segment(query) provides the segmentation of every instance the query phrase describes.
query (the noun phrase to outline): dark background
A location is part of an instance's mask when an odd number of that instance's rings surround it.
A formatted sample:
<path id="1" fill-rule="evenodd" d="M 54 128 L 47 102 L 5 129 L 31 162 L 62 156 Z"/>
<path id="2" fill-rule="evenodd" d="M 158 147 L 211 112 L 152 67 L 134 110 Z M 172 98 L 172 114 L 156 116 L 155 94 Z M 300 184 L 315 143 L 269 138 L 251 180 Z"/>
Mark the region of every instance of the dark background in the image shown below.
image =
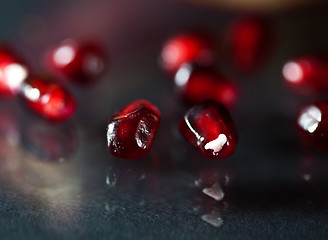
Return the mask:
<path id="1" fill-rule="evenodd" d="M 207 31 L 218 39 L 222 38 L 229 24 L 245 12 L 206 7 L 171 1 L 152 0 L 118 1 L 92 0 L 60 1 L 13 1 L 2 2 L 0 10 L 0 39 L 14 46 L 29 62 L 34 71 L 43 72 L 42 55 L 47 48 L 67 38 L 96 38 L 107 46 L 110 58 L 110 66 L 104 77 L 94 85 L 87 88 L 65 83 L 77 98 L 80 106 L 72 121 L 56 125 L 48 123 L 29 112 L 20 100 L 0 100 L 0 239 L 235 239 L 325 239 L 328 231 L 327 192 L 327 157 L 302 142 L 294 128 L 294 122 L 300 107 L 305 103 L 326 96 L 305 96 L 294 92 L 284 85 L 281 75 L 281 69 L 285 61 L 296 55 L 308 53 L 328 51 L 328 8 L 323 5 L 266 14 L 274 26 L 274 39 L 269 57 L 256 72 L 246 75 L 234 72 L 222 58 L 218 64 L 226 74 L 235 79 L 240 85 L 242 93 L 239 103 L 232 111 L 240 137 L 236 152 L 229 160 L 209 161 L 200 156 L 178 133 L 177 124 L 187 108 L 176 95 L 168 78 L 159 68 L 158 58 L 163 42 L 174 33 L 192 29 Z M 151 152 L 143 159 L 131 161 L 116 159 L 106 151 L 106 124 L 109 117 L 115 110 L 138 98 L 147 99 L 157 105 L 162 113 L 162 122 Z M 224 189 L 225 197 L 221 202 L 217 202 L 204 195 L 194 183 L 207 169 L 214 169 L 233 180 L 228 188 Z M 213 216 L 213 223 L 223 224 L 218 228 L 202 220 L 205 216 Z"/>

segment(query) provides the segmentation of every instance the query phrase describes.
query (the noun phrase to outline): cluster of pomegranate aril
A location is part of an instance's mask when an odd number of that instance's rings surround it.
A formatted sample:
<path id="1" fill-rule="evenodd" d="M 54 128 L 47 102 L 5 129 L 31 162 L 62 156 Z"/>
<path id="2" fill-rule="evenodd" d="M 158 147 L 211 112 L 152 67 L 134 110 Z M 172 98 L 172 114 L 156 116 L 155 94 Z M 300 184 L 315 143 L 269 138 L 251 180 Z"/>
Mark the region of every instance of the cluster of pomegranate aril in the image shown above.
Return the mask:
<path id="1" fill-rule="evenodd" d="M 179 126 L 181 134 L 203 155 L 208 158 L 227 158 L 234 152 L 238 137 L 233 121 L 226 107 L 230 108 L 237 102 L 239 95 L 238 87 L 228 78 L 214 71 L 216 55 L 214 46 L 209 39 L 201 35 L 188 33 L 178 35 L 170 39 L 164 44 L 161 54 L 161 65 L 164 71 L 174 78 L 174 82 L 182 98 L 192 104 L 198 104 L 190 109 L 181 121 Z M 141 158 L 150 150 L 158 125 L 160 116 L 158 110 L 149 115 L 149 105 L 137 101 L 114 115 L 109 122 L 107 134 L 109 151 L 115 156 L 123 158 Z M 231 27 L 228 33 L 230 41 L 230 48 L 233 61 L 240 70 L 250 70 L 257 66 L 263 58 L 271 40 L 271 28 L 261 18 L 249 17 L 240 20 Z M 140 144 L 145 147 L 140 148 L 137 138 L 139 131 L 146 135 L 145 139 L 150 144 Z M 155 126 L 146 131 L 140 123 L 140 119 L 145 122 L 150 121 L 149 126 Z M 149 117 L 156 114 L 157 118 Z M 143 112 L 144 108 L 148 110 Z"/>
<path id="2" fill-rule="evenodd" d="M 220 104 L 214 101 L 206 101 L 204 104 L 196 105 L 190 109 L 180 121 L 179 128 L 181 133 L 187 141 L 203 155 L 207 158 L 212 159 L 229 157 L 234 152 L 238 139 L 238 135 L 233 121 L 228 111 Z"/>
<path id="3" fill-rule="evenodd" d="M 234 151 L 238 140 L 238 135 L 232 119 L 227 109 L 219 103 L 208 99 L 205 103 L 192 107 L 181 120 L 179 126 L 181 133 L 191 145 L 195 147 L 202 155 L 210 159 L 228 158 Z M 111 154 L 119 158 L 134 159 L 144 157 L 150 151 L 160 122 L 161 115 L 157 108 L 150 103 L 144 100 L 137 100 L 116 113 L 110 118 L 107 129 L 107 136 L 108 148 Z"/>
<path id="4" fill-rule="evenodd" d="M 174 83 L 178 93 L 187 102 L 193 104 L 198 104 L 210 99 L 218 101 L 230 109 L 237 101 L 239 93 L 237 85 L 228 78 L 215 71 L 215 51 L 213 45 L 208 44 L 209 41 L 204 41 L 205 37 L 202 38 L 198 35 L 184 34 L 169 40 L 166 44 L 163 49 L 161 57 L 163 70 L 167 71 L 171 74 L 174 73 Z"/>
<path id="5" fill-rule="evenodd" d="M 63 77 L 80 84 L 89 84 L 100 78 L 104 71 L 107 64 L 107 57 L 104 51 L 100 45 L 94 42 L 90 41 L 82 42 L 78 42 L 74 40 L 66 40 L 49 50 L 45 57 L 46 65 L 51 72 L 59 77 Z"/>
<path id="6" fill-rule="evenodd" d="M 76 104 L 74 98 L 63 86 L 43 77 L 31 77 L 30 70 L 24 62 L 8 47 L 0 47 L 0 95 L 3 97 L 12 97 L 21 94 L 24 100 L 33 111 L 52 121 L 62 121 L 71 117 L 74 113 L 76 109 Z M 69 50 L 68 46 L 64 46 L 56 51 L 52 52 L 54 60 L 58 63 L 57 67 L 61 66 L 63 71 L 69 76 L 75 76 L 74 80 L 84 82 L 91 80 L 91 77 L 95 78 L 103 70 L 105 58 L 101 49 L 96 44 L 76 44 L 76 48 Z M 72 58 L 70 62 L 68 58 Z M 65 60 L 67 64 L 64 64 Z"/>
<path id="7" fill-rule="evenodd" d="M 158 109 L 148 101 L 142 100 L 138 100 L 123 108 L 113 115 L 109 121 L 107 129 L 107 136 L 108 148 L 111 154 L 119 158 L 134 159 L 140 158 L 144 156 L 149 152 L 151 148 L 160 123 L 161 115 Z"/>
<path id="8" fill-rule="evenodd" d="M 192 104 L 198 104 L 202 103 L 207 100 L 214 100 L 224 105 L 225 107 L 230 108 L 236 104 L 239 97 L 239 90 L 236 83 L 224 76 L 220 75 L 211 69 L 200 68 L 194 65 L 184 64 L 178 71 L 175 77 L 175 84 L 179 93 L 183 99 Z"/>
<path id="9" fill-rule="evenodd" d="M 248 72 L 257 69 L 263 60 L 265 59 L 269 52 L 271 46 L 273 34 L 272 28 L 270 23 L 265 19 L 261 17 L 257 16 L 248 16 L 239 19 L 232 23 L 227 32 L 227 35 L 225 40 L 232 65 L 237 69 L 244 72 Z"/>
<path id="10" fill-rule="evenodd" d="M 328 59 L 324 57 L 314 56 L 305 56 L 296 58 L 288 61 L 283 67 L 282 73 L 284 78 L 288 85 L 294 88 L 303 92 L 320 93 L 328 91 Z"/>
<path id="11" fill-rule="evenodd" d="M 302 57 L 298 57 L 287 62 L 283 67 L 282 72 L 285 82 L 292 88 L 302 93 L 321 94 L 328 91 L 328 73 L 327 69 L 328 65 L 328 59 L 325 57 L 317 55 L 305 55 Z M 327 115 L 328 109 L 328 101 L 317 101 L 304 106 L 303 106 L 298 116 L 296 125 L 300 136 L 318 149 L 323 152 L 328 153 L 328 119 Z"/>
<path id="12" fill-rule="evenodd" d="M 239 90 L 237 85 L 227 77 L 215 71 L 215 61 L 216 57 L 215 48 L 206 41 L 198 35 L 186 34 L 182 34 L 169 40 L 164 46 L 161 57 L 163 70 L 170 74 L 175 73 L 174 78 L 175 85 L 180 95 L 186 102 L 199 105 L 195 106 L 188 112 L 180 123 L 180 131 L 185 138 L 202 154 L 208 158 L 225 158 L 231 155 L 234 151 L 237 139 L 237 134 L 232 120 L 228 112 L 225 107 L 230 108 L 235 105 L 239 97 Z"/>

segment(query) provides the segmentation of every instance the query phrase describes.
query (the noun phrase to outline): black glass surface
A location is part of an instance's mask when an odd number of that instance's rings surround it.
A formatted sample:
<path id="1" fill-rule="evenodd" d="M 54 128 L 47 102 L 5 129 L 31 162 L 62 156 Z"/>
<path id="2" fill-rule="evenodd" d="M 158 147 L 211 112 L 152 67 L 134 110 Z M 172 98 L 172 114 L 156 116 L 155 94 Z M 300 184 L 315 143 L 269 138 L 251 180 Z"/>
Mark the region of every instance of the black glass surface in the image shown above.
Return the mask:
<path id="1" fill-rule="evenodd" d="M 294 56 L 315 52 L 324 52 L 328 50 L 328 31 L 326 25 L 328 18 L 328 9 L 322 6 L 267 14 L 274 27 L 274 38 L 271 51 L 266 61 L 262 62 L 258 70 L 250 74 L 241 74 L 231 68 L 224 57 L 218 60 L 218 68 L 237 81 L 241 89 L 241 99 L 232 112 L 239 134 L 239 141 L 235 154 L 227 160 L 207 160 L 194 150 L 179 134 L 178 122 L 188 108 L 179 98 L 173 88 L 172 80 L 160 70 L 158 59 L 163 42 L 174 33 L 194 29 L 208 32 L 217 38 L 220 51 L 220 41 L 230 22 L 243 14 L 239 11 L 214 9 L 172 1 L 123 0 L 119 1 L 91 0 L 73 1 L 20 1 L 2 2 L 0 10 L 0 36 L 2 41 L 11 43 L 29 62 L 34 72 L 45 72 L 41 57 L 47 48 L 66 38 L 94 38 L 104 42 L 110 57 L 110 65 L 104 76 L 92 86 L 84 87 L 63 81 L 78 99 L 79 108 L 74 118 L 67 122 L 59 124 L 48 123 L 31 113 L 20 99 L 0 100 L 0 239 L 242 239 L 326 239 L 328 215 L 327 208 L 327 156 L 302 142 L 295 129 L 295 120 L 301 105 L 326 96 L 304 96 L 288 88 L 282 80 L 281 71 L 284 62 Z M 111 114 L 128 103 L 139 98 L 146 99 L 157 105 L 162 114 L 161 124 L 152 149 L 145 158 L 137 160 L 123 160 L 115 158 L 108 153 L 106 145 L 106 125 Z M 202 179 L 214 172 L 223 183 L 224 199 L 216 202 L 201 192 L 206 183 Z"/>

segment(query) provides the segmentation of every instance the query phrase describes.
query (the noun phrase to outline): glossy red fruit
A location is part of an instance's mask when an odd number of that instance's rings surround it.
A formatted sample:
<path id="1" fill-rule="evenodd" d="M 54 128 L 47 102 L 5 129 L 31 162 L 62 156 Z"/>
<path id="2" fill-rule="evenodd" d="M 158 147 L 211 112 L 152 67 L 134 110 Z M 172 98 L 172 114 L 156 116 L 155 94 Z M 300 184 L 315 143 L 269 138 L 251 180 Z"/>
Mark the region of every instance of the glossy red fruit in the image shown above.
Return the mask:
<path id="1" fill-rule="evenodd" d="M 60 121 L 65 120 L 69 118 L 75 113 L 76 107 L 76 103 L 72 95 L 68 92 L 61 86 L 53 82 L 51 82 L 43 78 L 32 78 L 24 85 L 22 93 L 26 103 L 32 110 L 46 118 L 53 121 Z"/>
<path id="2" fill-rule="evenodd" d="M 134 159 L 140 158 L 146 155 L 150 150 L 154 140 L 161 118 L 160 113 L 156 107 L 147 101 L 143 100 L 138 100 L 120 110 L 111 117 L 108 124 L 107 134 L 108 148 L 111 154 L 119 158 Z"/>
<path id="3" fill-rule="evenodd" d="M 228 111 L 219 103 L 212 101 L 206 101 L 205 103 L 192 107 L 181 120 L 179 125 L 180 131 L 187 141 L 193 145 L 202 155 L 210 159 L 221 158 L 228 158 L 234 151 L 237 143 L 238 135 L 234 125 L 234 123 Z"/>
<path id="4" fill-rule="evenodd" d="M 228 38 L 227 36 L 228 45 L 230 45 L 230 53 L 232 60 L 233 65 L 238 69 L 242 71 L 251 71 L 255 69 L 259 66 L 266 56 L 271 47 L 272 39 L 272 30 L 270 24 L 266 20 L 256 17 L 247 17 L 236 20 L 238 21 L 233 22 L 233 23 L 228 31 Z"/>
<path id="5" fill-rule="evenodd" d="M 225 107 L 230 108 L 234 106 L 238 100 L 239 96 L 239 91 L 237 85 L 226 77 L 218 75 L 218 74 L 210 70 L 202 69 L 194 69 L 191 65 L 187 64 L 181 67 L 177 72 L 175 76 L 175 83 L 180 93 L 185 100 L 190 103 L 194 104 L 198 104 L 202 103 L 207 100 L 214 100 L 224 105 Z"/>
<path id="6" fill-rule="evenodd" d="M 306 56 L 298 58 L 289 61 L 284 65 L 283 70 L 283 74 L 284 78 L 289 85 L 300 90 L 305 91 L 320 92 L 328 90 L 328 60 L 319 57 L 311 56 Z"/>
<path id="7" fill-rule="evenodd" d="M 19 92 L 22 84 L 26 79 L 28 75 L 28 69 L 26 65 L 20 60 L 16 56 L 12 51 L 6 48 L 0 48 L 0 96 L 11 97 L 17 95 Z"/>
<path id="8" fill-rule="evenodd" d="M 199 35 L 193 34 L 183 34 L 174 37 L 170 39 L 164 44 L 163 49 L 161 55 L 161 62 L 163 69 L 169 73 L 169 74 L 174 75 L 179 68 L 184 64 L 189 63 L 195 63 L 201 66 L 208 66 L 213 64 L 214 58 L 214 48 L 210 41 L 203 37 Z"/>
<path id="9" fill-rule="evenodd" d="M 105 54 L 103 49 L 97 44 L 92 42 L 82 42 L 82 43 L 72 40 L 65 40 L 57 46 L 52 49 L 47 53 L 46 58 L 46 64 L 50 71 L 73 81 L 77 83 L 83 84 L 87 84 L 92 82 L 96 80 L 102 75 L 105 69 L 107 62 L 107 58 Z"/>
<path id="10" fill-rule="evenodd" d="M 328 101 L 322 101 L 318 102 L 315 102 L 306 106 L 302 108 L 299 114 L 297 121 L 297 126 L 299 134 L 306 140 L 323 152 L 328 153 Z"/>

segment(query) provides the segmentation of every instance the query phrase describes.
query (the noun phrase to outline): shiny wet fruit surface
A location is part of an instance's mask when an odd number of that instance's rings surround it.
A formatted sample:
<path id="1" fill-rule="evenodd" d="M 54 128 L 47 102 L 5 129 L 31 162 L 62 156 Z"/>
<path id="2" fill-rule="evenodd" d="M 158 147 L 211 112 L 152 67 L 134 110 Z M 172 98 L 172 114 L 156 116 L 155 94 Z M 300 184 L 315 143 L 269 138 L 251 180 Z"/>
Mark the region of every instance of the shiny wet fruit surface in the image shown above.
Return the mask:
<path id="1" fill-rule="evenodd" d="M 24 100 L 28 107 L 36 113 L 52 121 L 61 121 L 66 120 L 72 116 L 75 112 L 76 108 L 76 102 L 71 94 L 61 86 L 56 83 L 44 78 L 40 77 L 30 79 L 23 87 L 22 93 Z"/>
<path id="2" fill-rule="evenodd" d="M 50 46 L 70 37 L 76 39 L 87 34 L 95 35 L 106 42 L 111 61 L 111 70 L 105 73 L 103 80 L 87 88 L 83 88 L 66 81 L 79 106 L 73 119 L 57 123 L 45 121 L 32 113 L 17 99 L 0 101 L 0 239 L 52 240 L 63 239 L 117 239 L 121 240 L 138 239 L 177 240 L 238 239 L 252 240 L 275 239 L 326 239 L 328 231 L 328 174 L 327 154 L 321 152 L 307 143 L 303 144 L 295 126 L 300 108 L 321 99 L 313 97 L 304 98 L 285 88 L 281 73 L 283 63 L 316 48 L 326 53 L 328 37 L 325 25 L 328 15 L 328 11 L 322 7 L 286 11 L 272 16 L 278 29 L 278 41 L 274 48 L 274 53 L 265 68 L 259 68 L 258 74 L 247 76 L 224 72 L 239 84 L 242 94 L 235 107 L 229 110 L 238 129 L 239 141 L 234 153 L 227 159 L 205 159 L 179 132 L 179 122 L 190 107 L 176 96 L 168 78 L 159 66 L 158 58 L 167 37 L 193 27 L 213 33 L 219 39 L 232 22 L 240 18 L 239 12 L 189 5 L 183 1 L 141 0 L 106 1 L 102 0 L 62 1 L 25 1 L 14 0 L 6 2 L 0 10 L 1 37 L 13 41 L 14 47 L 32 64 L 34 70 L 45 71 L 40 62 L 40 56 Z M 109 118 L 117 109 L 137 99 L 147 99 L 161 110 L 161 121 L 151 151 L 140 159 L 119 159 L 108 152 L 106 133 Z M 71 134 L 66 127 L 72 130 L 76 134 Z M 69 122 L 76 127 L 71 129 Z M 47 122 L 44 126 L 40 121 Z"/>
<path id="3" fill-rule="evenodd" d="M 227 158 L 234 152 L 238 139 L 238 135 L 234 125 L 234 123 L 228 111 L 220 104 L 214 101 L 208 101 L 204 103 L 193 107 L 188 111 L 180 122 L 179 127 L 181 133 L 186 139 L 192 145 L 203 155 L 208 158 Z"/>
<path id="4" fill-rule="evenodd" d="M 303 107 L 300 112 L 297 121 L 297 127 L 300 135 L 306 140 L 312 144 L 317 148 L 322 151 L 328 153 L 328 101 L 321 101 L 319 102 L 315 102 Z"/>
<path id="5" fill-rule="evenodd" d="M 9 48 L 0 47 L 0 96 L 7 97 L 11 97 L 16 96 L 19 92 L 21 88 L 22 84 L 26 79 L 28 77 L 29 71 L 28 67 L 18 58 L 13 50 Z"/>
<path id="6" fill-rule="evenodd" d="M 124 108 L 113 115 L 109 121 L 107 129 L 107 139 L 109 151 L 116 157 L 134 159 L 143 157 L 150 151 L 160 122 L 160 113 L 157 108 L 150 103 L 144 100 L 137 100 Z"/>
<path id="7" fill-rule="evenodd" d="M 98 80 L 106 69 L 108 62 L 107 55 L 100 45 L 93 41 L 79 42 L 78 40 L 68 39 L 49 50 L 45 57 L 45 64 L 51 72 L 52 72 L 56 75 L 61 76 L 78 84 L 83 85 L 88 85 Z"/>

